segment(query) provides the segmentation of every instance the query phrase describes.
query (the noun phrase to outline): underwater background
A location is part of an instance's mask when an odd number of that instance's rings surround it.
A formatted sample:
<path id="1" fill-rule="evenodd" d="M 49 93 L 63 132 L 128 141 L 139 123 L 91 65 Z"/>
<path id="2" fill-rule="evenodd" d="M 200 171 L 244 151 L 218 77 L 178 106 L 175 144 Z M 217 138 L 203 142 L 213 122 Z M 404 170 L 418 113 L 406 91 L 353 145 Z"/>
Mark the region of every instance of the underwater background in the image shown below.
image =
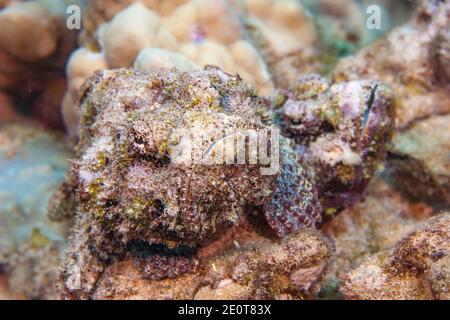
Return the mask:
<path id="1" fill-rule="evenodd" d="M 450 300 L 450 0 L 93 0 L 0 0 L 0 299 L 425 299 Z M 226 144 L 244 143 L 244 149 L 256 145 L 259 157 L 263 146 L 247 135 L 250 131 L 270 133 L 268 159 L 279 159 L 279 170 L 273 175 L 261 174 L 267 163 L 238 163 L 239 150 Z M 215 160 L 228 151 L 232 162 L 217 162 L 207 166 L 174 157 L 174 151 L 190 146 Z M 187 132 L 209 139 L 193 142 L 178 132 Z M 249 150 L 243 160 L 252 158 Z"/>

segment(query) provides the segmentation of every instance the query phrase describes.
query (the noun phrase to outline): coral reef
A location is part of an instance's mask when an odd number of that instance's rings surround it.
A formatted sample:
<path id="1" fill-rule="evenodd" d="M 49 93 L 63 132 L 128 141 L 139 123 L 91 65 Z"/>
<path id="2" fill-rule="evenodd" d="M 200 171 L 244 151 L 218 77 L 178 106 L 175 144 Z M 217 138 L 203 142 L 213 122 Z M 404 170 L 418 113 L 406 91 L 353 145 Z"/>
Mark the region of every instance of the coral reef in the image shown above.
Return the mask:
<path id="1" fill-rule="evenodd" d="M 174 279 L 168 278 L 158 281 L 146 279 L 131 259 L 126 259 L 108 266 L 97 283 L 93 295 L 93 299 L 269 299 L 288 299 L 311 298 L 315 296 L 327 268 L 328 261 L 332 253 L 332 246 L 328 239 L 324 238 L 319 232 L 311 230 L 301 230 L 281 241 L 268 238 L 254 231 L 255 225 L 250 225 L 248 221 L 244 221 L 218 240 L 202 248 L 198 254 L 200 261 L 198 269 L 194 272 L 182 275 Z"/>
<path id="2" fill-rule="evenodd" d="M 437 114 L 445 114 L 450 112 L 449 81 L 443 80 L 449 74 L 446 68 L 448 59 L 448 32 L 450 5 L 449 1 L 432 1 L 424 0 L 419 2 L 416 12 L 410 22 L 401 27 L 395 29 L 386 37 L 365 48 L 354 56 L 343 59 L 337 66 L 333 74 L 337 82 L 368 78 L 383 81 L 390 85 L 396 97 L 396 129 L 403 129 L 409 126 L 417 120 Z"/>
<path id="3" fill-rule="evenodd" d="M 397 190 L 379 177 L 370 182 L 365 199 L 354 206 L 344 210 L 336 217 L 324 225 L 321 230 L 333 240 L 336 249 L 335 258 L 330 263 L 330 269 L 322 288 L 321 297 L 329 299 L 341 297 L 339 290 L 341 279 L 346 273 L 359 265 L 370 256 L 379 252 L 390 249 L 393 245 L 409 232 L 414 230 L 419 223 L 433 215 L 433 210 L 422 202 L 413 203 L 409 201 Z"/>
<path id="4" fill-rule="evenodd" d="M 60 248 L 67 236 L 67 223 L 54 223 L 47 218 L 46 214 L 48 201 L 63 179 L 68 166 L 67 159 L 71 156 L 67 149 L 62 142 L 46 132 L 31 126 L 5 125 L 0 128 L 0 165 L 2 172 L 0 179 L 0 264 L 8 276 L 12 292 L 24 298 L 51 298 L 56 296 L 55 280 L 58 274 L 58 260 L 59 252 L 54 248 Z"/>
<path id="5" fill-rule="evenodd" d="M 317 39 L 315 26 L 300 1 L 292 0 L 247 0 L 243 1 L 235 0 L 230 1 L 240 14 L 244 22 L 244 25 L 252 40 L 261 52 L 269 68 L 273 81 L 277 87 L 287 88 L 297 78 L 299 74 L 317 71 L 321 66 L 315 56 L 317 53 L 314 48 Z"/>
<path id="6" fill-rule="evenodd" d="M 298 0 L 234 1 L 221 0 L 213 2 L 201 0 L 161 2 L 155 1 L 134 1 L 130 0 L 118 3 L 114 1 L 95 1 L 88 4 L 84 19 L 85 25 L 81 39 L 84 48 L 74 52 L 75 57 L 70 60 L 67 72 L 70 90 L 66 95 L 64 103 L 64 110 L 66 125 L 74 136 L 77 130 L 76 105 L 78 88 L 88 75 L 101 68 L 135 67 L 141 71 L 152 72 L 164 68 L 176 67 L 183 71 L 199 69 L 208 64 L 215 65 L 229 73 L 238 74 L 247 82 L 255 87 L 261 94 L 268 95 L 274 92 L 274 83 L 280 87 L 287 87 L 297 78 L 299 73 L 318 71 L 320 64 L 316 62 L 314 44 L 316 39 L 314 25 Z M 72 70 L 85 70 L 73 76 Z M 211 19 L 211 15 L 220 18 Z"/>
<path id="7" fill-rule="evenodd" d="M 0 0 L 0 299 L 423 299 L 450 300 L 449 128 L 450 118 L 450 0 L 395 1 L 391 0 L 63 0 Z M 48 131 L 65 127 L 65 135 Z"/>
<path id="8" fill-rule="evenodd" d="M 306 70 L 311 71 L 308 64 L 313 60 L 311 48 L 315 40 L 315 28 L 299 1 L 293 0 L 271 0 L 219 1 L 211 2 L 200 0 L 189 1 L 185 0 L 165 2 L 149 0 L 140 2 L 157 15 L 170 32 L 169 38 L 177 38 L 171 44 L 171 50 L 179 51 L 201 65 L 214 64 L 231 73 L 239 72 L 242 77 L 264 93 L 270 93 L 272 89 L 270 78 L 266 72 L 264 64 L 260 61 L 260 54 L 254 51 L 258 49 L 272 70 L 276 82 L 280 83 L 295 79 L 295 72 L 288 67 L 295 67 L 297 72 Z M 92 36 L 101 24 L 112 20 L 126 8 L 139 1 L 130 0 L 119 3 L 112 1 L 97 1 L 89 5 L 86 16 L 85 38 L 95 41 Z M 131 64 L 120 64 L 113 67 L 127 67 Z M 153 47 L 166 48 L 167 42 L 163 46 L 153 45 Z M 238 70 L 231 63 L 232 59 Z M 230 51 L 230 56 L 225 51 Z"/>
<path id="9" fill-rule="evenodd" d="M 450 132 L 450 115 L 443 116 L 436 116 L 417 122 L 405 132 L 397 133 L 393 138 L 393 146 L 389 154 L 389 171 L 393 176 L 393 180 L 395 184 L 413 198 L 427 201 L 435 206 L 450 206 L 450 144 L 449 140 Z"/>
<path id="10" fill-rule="evenodd" d="M 59 114 L 60 103 L 65 92 L 64 67 L 67 58 L 76 45 L 76 31 L 69 30 L 66 26 L 66 7 L 71 4 L 79 4 L 79 1 L 72 0 L 62 1 L 34 0 L 36 1 L 13 1 L 0 10 L 0 90 L 4 90 L 25 104 L 29 112 L 51 126 L 56 127 L 61 126 L 61 118 Z"/>
<path id="11" fill-rule="evenodd" d="M 124 257 L 137 244 L 150 246 L 149 251 L 154 255 L 165 252 L 164 257 L 146 259 L 143 272 L 157 278 L 172 277 L 195 269 L 194 256 L 197 248 L 237 223 L 247 209 L 260 212 L 280 238 L 305 227 L 314 228 L 321 220 L 321 208 L 315 187 L 290 144 L 282 138 L 279 144 L 276 128 L 270 122 L 270 117 L 263 100 L 256 95 L 253 89 L 237 77 L 229 75 L 216 67 L 206 67 L 203 71 L 187 72 L 168 70 L 153 74 L 147 74 L 128 69 L 122 69 L 98 72 L 82 86 L 80 105 L 82 124 L 78 154 L 72 169 L 73 182 L 63 189 L 70 194 L 59 198 L 66 199 L 76 194 L 77 204 L 71 215 L 76 214 L 76 222 L 63 275 L 68 296 L 86 297 L 92 290 L 98 275 L 108 263 Z M 73 276 L 78 273 L 82 275 L 77 288 L 73 285 Z M 255 137 L 260 151 L 252 151 Z M 262 152 L 269 152 L 271 158 L 264 160 Z M 261 144 L 270 133 L 270 143 Z"/>
<path id="12" fill-rule="evenodd" d="M 76 112 L 77 90 L 86 77 L 100 68 L 114 68 L 135 66 L 143 71 L 156 71 L 165 67 L 181 67 L 183 71 L 202 68 L 205 64 L 215 65 L 232 74 L 238 74 L 262 93 L 269 94 L 273 91 L 273 84 L 266 64 L 256 47 L 252 44 L 239 16 L 225 0 L 216 1 L 192 0 L 165 4 L 155 1 L 126 1 L 111 7 L 109 1 L 101 1 L 90 2 L 87 10 L 86 27 L 81 38 L 84 48 L 74 52 L 75 57 L 71 58 L 68 67 L 68 76 L 70 91 L 66 94 L 64 105 L 65 122 L 71 132 L 76 132 Z M 122 43 L 128 43 L 125 48 Z"/>
<path id="13" fill-rule="evenodd" d="M 450 232 L 450 216 L 447 212 L 427 220 L 425 225 L 410 233 L 397 242 L 390 250 L 383 251 L 370 257 L 360 265 L 345 275 L 341 291 L 346 299 L 429 299 L 448 300 L 450 296 Z"/>
<path id="14" fill-rule="evenodd" d="M 295 140 L 297 150 L 311 167 L 314 172 L 314 179 L 319 191 L 320 200 L 326 211 L 331 214 L 358 201 L 368 183 L 378 167 L 384 160 L 386 153 L 386 147 L 393 130 L 394 120 L 394 98 L 390 89 L 382 83 L 366 80 L 335 84 L 329 84 L 327 80 L 315 74 L 300 77 L 289 90 L 280 93 L 274 100 L 274 108 L 281 127 L 285 135 Z"/>

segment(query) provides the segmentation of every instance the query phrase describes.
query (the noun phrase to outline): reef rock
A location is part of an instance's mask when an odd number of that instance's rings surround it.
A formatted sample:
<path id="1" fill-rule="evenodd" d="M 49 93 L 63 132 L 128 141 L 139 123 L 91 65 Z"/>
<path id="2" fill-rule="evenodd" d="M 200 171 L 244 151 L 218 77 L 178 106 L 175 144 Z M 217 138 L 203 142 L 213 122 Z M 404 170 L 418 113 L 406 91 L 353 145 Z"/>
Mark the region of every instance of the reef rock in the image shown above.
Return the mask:
<path id="1" fill-rule="evenodd" d="M 448 300 L 450 296 L 450 213 L 444 213 L 427 221 L 425 225 L 408 234 L 395 244 L 392 249 L 373 255 L 345 276 L 341 290 L 345 298 L 350 299 L 407 299 L 411 300 L 424 299 Z"/>
<path id="2" fill-rule="evenodd" d="M 400 192 L 390 185 L 382 177 L 377 177 L 369 185 L 365 199 L 355 205 L 344 210 L 332 220 L 328 222 L 321 228 L 322 232 L 331 238 L 335 245 L 336 251 L 334 259 L 330 263 L 330 270 L 326 277 L 320 296 L 327 299 L 332 299 L 340 297 L 339 289 L 342 277 L 360 264 L 370 256 L 389 249 L 398 241 L 408 233 L 412 231 L 422 222 L 434 214 L 433 209 L 421 202 L 414 203 L 407 200 Z"/>
<path id="3" fill-rule="evenodd" d="M 302 230 L 280 241 L 265 237 L 254 230 L 255 226 L 248 221 L 244 221 L 218 240 L 202 248 L 198 254 L 200 262 L 195 272 L 184 274 L 174 278 L 167 278 L 157 281 L 142 277 L 142 272 L 131 259 L 124 260 L 108 266 L 98 281 L 94 290 L 93 298 L 98 299 L 257 299 L 302 299 L 315 297 L 328 265 L 328 261 L 333 252 L 333 248 L 328 239 L 324 238 L 319 232 L 311 230 Z"/>
<path id="4" fill-rule="evenodd" d="M 449 140 L 450 134 L 450 115 L 444 116 L 435 116 L 415 123 L 414 125 L 404 132 L 396 134 L 393 139 L 393 146 L 389 154 L 389 170 L 393 177 L 393 181 L 400 189 L 404 191 L 413 198 L 424 200 L 435 206 L 450 206 L 450 144 Z"/>
<path id="5" fill-rule="evenodd" d="M 396 98 L 396 129 L 403 129 L 409 126 L 417 120 L 438 114 L 445 114 L 450 112 L 450 103 L 448 73 L 448 40 L 450 1 L 421 0 L 411 21 L 403 26 L 395 29 L 384 38 L 365 48 L 354 56 L 343 59 L 337 66 L 333 74 L 337 82 L 369 78 L 386 82 L 391 86 Z"/>

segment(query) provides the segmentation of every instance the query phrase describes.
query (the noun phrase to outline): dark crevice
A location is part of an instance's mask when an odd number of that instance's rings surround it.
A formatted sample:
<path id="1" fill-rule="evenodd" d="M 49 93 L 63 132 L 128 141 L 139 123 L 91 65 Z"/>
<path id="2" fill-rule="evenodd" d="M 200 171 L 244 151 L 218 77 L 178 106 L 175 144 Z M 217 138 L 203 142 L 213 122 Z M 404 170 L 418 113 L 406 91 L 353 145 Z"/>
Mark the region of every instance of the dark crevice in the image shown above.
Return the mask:
<path id="1" fill-rule="evenodd" d="M 163 214 L 165 209 L 165 205 L 163 201 L 159 199 L 156 199 L 154 202 L 154 207 L 156 210 L 158 216 L 162 215 Z"/>
<path id="2" fill-rule="evenodd" d="M 143 259 L 153 256 L 158 255 L 156 256 L 178 257 L 192 258 L 197 252 L 197 248 L 193 246 L 189 245 L 182 244 L 174 248 L 170 248 L 163 244 L 151 244 L 143 240 L 136 239 L 130 241 L 127 246 L 127 250 L 134 256 L 138 258 Z"/>
<path id="3" fill-rule="evenodd" d="M 154 163 L 157 167 L 161 167 L 170 165 L 171 161 L 170 157 L 168 154 L 164 154 L 161 158 L 158 158 L 153 155 L 143 155 L 139 154 L 137 155 L 140 160 L 146 161 Z"/>
<path id="4" fill-rule="evenodd" d="M 371 90 L 369 98 L 367 102 L 367 107 L 364 112 L 363 117 L 361 129 L 362 129 L 363 131 L 366 126 L 369 119 L 370 114 L 372 110 L 374 101 L 375 99 L 375 94 L 378 87 L 378 85 L 375 85 Z"/>

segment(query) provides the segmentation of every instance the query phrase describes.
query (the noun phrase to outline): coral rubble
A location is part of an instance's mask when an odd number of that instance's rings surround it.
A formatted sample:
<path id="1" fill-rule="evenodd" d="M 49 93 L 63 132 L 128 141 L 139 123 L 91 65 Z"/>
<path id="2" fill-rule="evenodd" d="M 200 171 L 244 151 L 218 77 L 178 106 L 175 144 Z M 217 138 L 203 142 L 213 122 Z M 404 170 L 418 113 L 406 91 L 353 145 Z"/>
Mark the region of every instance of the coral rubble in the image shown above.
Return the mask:
<path id="1" fill-rule="evenodd" d="M 397 242 L 390 250 L 383 251 L 370 257 L 360 265 L 345 275 L 341 289 L 345 298 L 350 299 L 429 299 L 448 300 L 450 296 L 450 216 L 447 212 L 427 220 L 425 225 L 410 233 Z"/>
<path id="2" fill-rule="evenodd" d="M 342 277 L 370 256 L 389 249 L 398 241 L 409 232 L 413 231 L 422 221 L 434 214 L 432 208 L 420 202 L 414 203 L 410 202 L 398 191 L 384 180 L 378 177 L 369 185 L 365 199 L 357 204 L 344 210 L 336 217 L 324 225 L 321 230 L 334 241 L 336 252 L 332 262 L 322 288 L 321 297 L 329 299 L 340 297 L 339 289 Z"/>
<path id="3" fill-rule="evenodd" d="M 395 184 L 413 198 L 419 199 L 430 202 L 435 206 L 450 206 L 450 144 L 449 140 L 450 132 L 450 115 L 444 115 L 442 116 L 436 116 L 417 122 L 410 128 L 404 132 L 398 133 L 393 137 L 393 147 L 390 151 L 389 158 L 389 170 L 393 175 Z"/>

